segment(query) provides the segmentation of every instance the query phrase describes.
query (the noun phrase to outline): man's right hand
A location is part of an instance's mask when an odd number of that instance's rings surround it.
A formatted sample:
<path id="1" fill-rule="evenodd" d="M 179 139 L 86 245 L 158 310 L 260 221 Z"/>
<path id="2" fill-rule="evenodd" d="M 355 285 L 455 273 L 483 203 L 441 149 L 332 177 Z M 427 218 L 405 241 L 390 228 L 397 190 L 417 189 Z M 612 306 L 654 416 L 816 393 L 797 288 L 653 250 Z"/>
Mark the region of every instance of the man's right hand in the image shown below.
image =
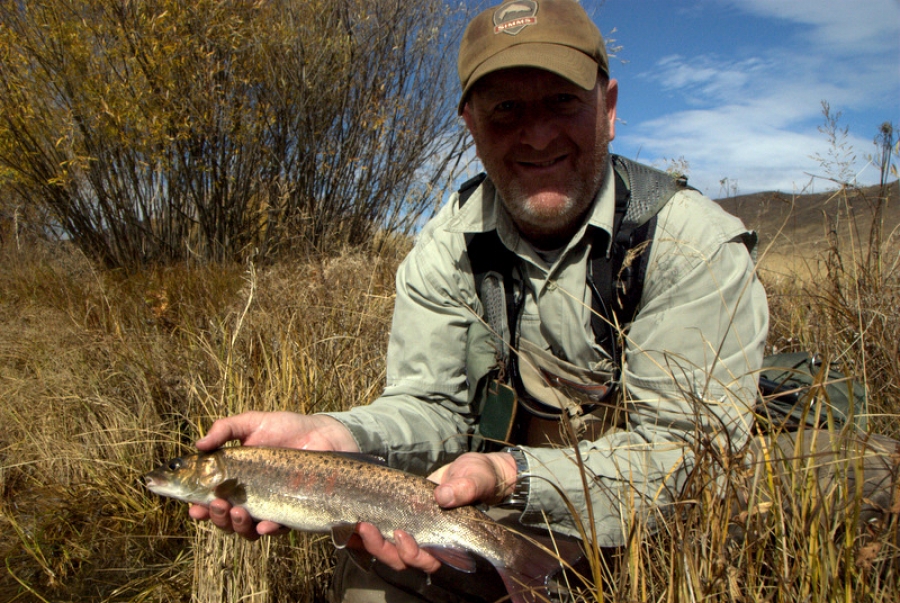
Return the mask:
<path id="1" fill-rule="evenodd" d="M 248 412 L 216 421 L 205 436 L 196 442 L 197 448 L 204 451 L 217 449 L 229 441 L 238 440 L 243 445 L 291 448 L 328 451 L 359 452 L 358 446 L 349 431 L 339 421 L 324 415 L 305 415 L 287 412 Z M 250 540 L 256 540 L 262 535 L 269 535 L 287 532 L 286 528 L 276 523 L 268 521 L 255 522 L 243 507 L 233 507 L 224 499 L 216 499 L 207 506 L 193 504 L 188 512 L 194 520 L 209 520 L 218 527 L 228 532 L 233 532 Z"/>

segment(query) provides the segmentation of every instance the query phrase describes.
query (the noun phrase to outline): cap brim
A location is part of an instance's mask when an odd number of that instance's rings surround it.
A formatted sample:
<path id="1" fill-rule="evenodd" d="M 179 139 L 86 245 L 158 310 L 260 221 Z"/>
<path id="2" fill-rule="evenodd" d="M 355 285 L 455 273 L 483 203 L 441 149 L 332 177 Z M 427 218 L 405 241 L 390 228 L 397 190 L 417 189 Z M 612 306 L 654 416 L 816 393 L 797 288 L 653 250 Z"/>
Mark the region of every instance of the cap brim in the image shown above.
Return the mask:
<path id="1" fill-rule="evenodd" d="M 581 51 L 564 45 L 549 43 L 527 43 L 510 47 L 496 54 L 485 61 L 474 70 L 463 90 L 457 112 L 461 115 L 468 95 L 474 85 L 480 78 L 499 70 L 518 67 L 531 67 L 550 71 L 572 82 L 585 90 L 592 90 L 596 85 L 599 66 L 595 60 Z"/>

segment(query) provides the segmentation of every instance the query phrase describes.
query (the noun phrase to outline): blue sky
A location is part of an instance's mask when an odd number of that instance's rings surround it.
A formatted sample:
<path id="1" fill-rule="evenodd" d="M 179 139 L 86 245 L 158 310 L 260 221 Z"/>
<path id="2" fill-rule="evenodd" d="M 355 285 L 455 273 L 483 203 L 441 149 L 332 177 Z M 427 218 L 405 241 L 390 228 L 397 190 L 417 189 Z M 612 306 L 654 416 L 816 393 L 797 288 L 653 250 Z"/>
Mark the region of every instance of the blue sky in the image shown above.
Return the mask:
<path id="1" fill-rule="evenodd" d="M 832 114 L 841 113 L 839 125 L 850 129 L 844 143 L 857 154 L 852 170 L 860 184 L 878 182 L 878 171 L 863 159 L 876 149 L 872 141 L 884 120 L 900 127 L 900 0 L 581 0 L 605 37 L 621 48 L 611 60 L 612 76 L 620 82 L 619 122 L 613 152 L 660 166 L 683 157 L 688 162 L 690 182 L 714 198 L 724 196 L 721 182 L 725 177 L 738 194 L 768 190 L 791 192 L 823 190 L 833 185 L 824 180 L 811 181 L 811 174 L 824 175 L 823 167 L 812 156 L 830 157 L 827 137 L 818 130 L 824 123 L 821 101 L 828 101 Z"/>

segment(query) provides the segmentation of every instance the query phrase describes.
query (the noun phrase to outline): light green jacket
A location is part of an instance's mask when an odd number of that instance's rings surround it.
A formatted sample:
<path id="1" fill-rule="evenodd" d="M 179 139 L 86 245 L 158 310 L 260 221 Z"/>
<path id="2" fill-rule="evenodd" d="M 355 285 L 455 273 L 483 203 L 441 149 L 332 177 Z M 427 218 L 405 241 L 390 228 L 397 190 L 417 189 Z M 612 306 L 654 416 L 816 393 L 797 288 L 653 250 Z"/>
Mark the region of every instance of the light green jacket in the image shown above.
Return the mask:
<path id="1" fill-rule="evenodd" d="M 591 483 L 587 496 L 572 448 L 526 448 L 531 488 L 522 522 L 534 524 L 549 521 L 553 529 L 577 536 L 577 520 L 587 518 L 591 503 L 599 546 L 620 546 L 635 517 L 652 526 L 673 502 L 692 464 L 697 444 L 713 444 L 723 449 L 740 447 L 748 438 L 768 323 L 766 295 L 756 276 L 750 251 L 754 239 L 740 221 L 694 190 L 678 192 L 659 214 L 639 311 L 627 336 L 623 377 L 628 399 L 628 427 L 578 445 Z M 466 249 L 465 234 L 497 229 L 502 241 L 525 262 L 529 284 L 518 334 L 578 366 L 592 367 L 600 358 L 590 325 L 591 293 L 585 281 L 593 227 L 610 231 L 615 208 L 614 178 L 608 177 L 590 212 L 588 219 L 553 265 L 547 265 L 515 229 L 488 179 L 460 209 L 455 195 L 426 226 L 397 273 L 397 295 L 387 359 L 387 386 L 382 396 L 372 404 L 332 415 L 348 426 L 362 451 L 385 457 L 391 465 L 424 474 L 470 449 L 477 410 L 471 399 L 467 359 L 494 357 L 481 320 L 482 311 Z M 573 517 L 560 492 L 565 492 L 578 513 Z"/>

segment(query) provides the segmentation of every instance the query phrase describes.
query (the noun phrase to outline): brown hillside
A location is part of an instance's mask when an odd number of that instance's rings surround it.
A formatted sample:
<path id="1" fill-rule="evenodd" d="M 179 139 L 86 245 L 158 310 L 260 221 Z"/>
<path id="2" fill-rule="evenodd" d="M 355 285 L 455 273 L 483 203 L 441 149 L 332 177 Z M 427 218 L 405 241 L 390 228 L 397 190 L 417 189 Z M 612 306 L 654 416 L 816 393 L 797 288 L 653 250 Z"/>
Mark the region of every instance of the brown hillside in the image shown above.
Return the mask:
<path id="1" fill-rule="evenodd" d="M 766 192 L 743 195 L 717 200 L 723 208 L 742 219 L 747 226 L 757 231 L 760 237 L 760 250 L 768 255 L 799 260 L 810 260 L 828 248 L 831 233 L 838 233 L 842 245 L 867 246 L 875 212 L 879 206 L 879 186 L 839 190 L 812 194 L 794 195 L 777 192 Z M 881 219 L 883 240 L 896 239 L 900 223 L 900 187 L 896 180 L 888 188 Z"/>

